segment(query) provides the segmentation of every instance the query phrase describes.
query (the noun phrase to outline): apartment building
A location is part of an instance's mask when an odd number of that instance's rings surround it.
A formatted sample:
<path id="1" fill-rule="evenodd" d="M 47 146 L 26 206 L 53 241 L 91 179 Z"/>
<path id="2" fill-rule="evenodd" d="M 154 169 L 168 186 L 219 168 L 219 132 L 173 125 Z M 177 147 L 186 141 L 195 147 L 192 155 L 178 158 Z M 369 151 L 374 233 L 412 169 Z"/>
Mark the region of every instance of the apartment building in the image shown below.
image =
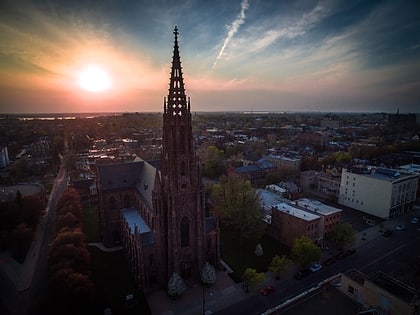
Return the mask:
<path id="1" fill-rule="evenodd" d="M 320 216 L 319 233 L 321 235 L 325 238 L 325 235 L 333 229 L 337 225 L 341 222 L 342 210 L 331 206 L 326 205 L 319 201 L 306 198 L 302 198 L 294 201 L 296 205 L 304 209 L 309 212 Z"/>
<path id="2" fill-rule="evenodd" d="M 320 232 L 321 216 L 308 212 L 286 203 L 280 203 L 272 207 L 271 225 L 267 230 L 270 235 L 286 246 L 292 247 L 295 239 L 304 235 L 311 239 L 315 243 L 319 244 L 322 240 L 322 235 Z"/>
<path id="3" fill-rule="evenodd" d="M 355 167 L 351 169 L 343 169 L 342 173 L 338 203 L 378 217 L 386 219 L 401 215 L 412 210 L 415 201 L 419 175 L 411 173 L 407 173 L 393 169 L 383 168 L 371 169 Z"/>

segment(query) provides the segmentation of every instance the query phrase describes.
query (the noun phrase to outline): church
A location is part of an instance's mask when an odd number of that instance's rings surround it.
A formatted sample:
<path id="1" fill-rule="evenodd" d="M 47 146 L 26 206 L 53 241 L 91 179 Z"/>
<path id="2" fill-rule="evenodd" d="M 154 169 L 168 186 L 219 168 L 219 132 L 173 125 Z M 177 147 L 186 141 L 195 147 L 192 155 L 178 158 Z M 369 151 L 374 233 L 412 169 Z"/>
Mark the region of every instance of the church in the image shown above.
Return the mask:
<path id="1" fill-rule="evenodd" d="M 174 44 L 168 97 L 164 98 L 162 144 L 161 156 L 159 162 L 141 160 L 117 164 L 97 165 L 98 175 L 97 182 L 99 205 L 100 234 L 103 245 L 110 247 L 120 243 L 126 254 L 132 273 L 139 288 L 146 292 L 157 286 L 166 286 L 171 275 L 176 272 L 189 284 L 199 283 L 202 268 L 207 261 L 217 268 L 220 258 L 219 229 L 216 217 L 206 213 L 207 203 L 201 178 L 200 163 L 194 149 L 190 100 L 186 95 L 185 90 L 178 41 L 178 28 L 174 27 Z"/>

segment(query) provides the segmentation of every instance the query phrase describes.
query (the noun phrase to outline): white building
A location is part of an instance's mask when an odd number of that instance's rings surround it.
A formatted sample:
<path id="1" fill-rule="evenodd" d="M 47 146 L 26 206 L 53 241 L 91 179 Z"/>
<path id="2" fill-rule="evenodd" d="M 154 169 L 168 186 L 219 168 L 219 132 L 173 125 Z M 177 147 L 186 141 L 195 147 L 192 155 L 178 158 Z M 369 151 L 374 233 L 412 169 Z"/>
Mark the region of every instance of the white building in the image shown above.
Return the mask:
<path id="1" fill-rule="evenodd" d="M 7 166 L 11 163 L 10 162 L 8 154 L 8 150 L 7 147 L 0 147 L 0 168 L 2 168 Z"/>
<path id="2" fill-rule="evenodd" d="M 419 175 L 407 173 L 393 169 L 381 168 L 370 170 L 358 168 L 354 168 L 351 170 L 343 169 L 342 173 L 338 203 L 378 217 L 386 219 L 400 215 L 413 209 L 413 205 L 415 201 Z"/>

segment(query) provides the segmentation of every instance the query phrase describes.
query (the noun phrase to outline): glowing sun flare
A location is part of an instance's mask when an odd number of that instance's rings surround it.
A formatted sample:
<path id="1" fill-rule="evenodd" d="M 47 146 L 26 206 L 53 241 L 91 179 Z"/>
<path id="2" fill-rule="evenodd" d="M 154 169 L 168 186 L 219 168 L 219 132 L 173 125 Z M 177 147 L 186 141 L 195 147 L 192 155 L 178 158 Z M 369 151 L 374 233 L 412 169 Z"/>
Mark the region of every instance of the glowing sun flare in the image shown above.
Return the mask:
<path id="1" fill-rule="evenodd" d="M 111 80 L 107 73 L 99 67 L 95 66 L 90 66 L 83 70 L 82 70 L 78 77 L 78 83 L 81 88 L 88 91 L 95 92 L 101 92 L 107 90 L 111 87 Z"/>

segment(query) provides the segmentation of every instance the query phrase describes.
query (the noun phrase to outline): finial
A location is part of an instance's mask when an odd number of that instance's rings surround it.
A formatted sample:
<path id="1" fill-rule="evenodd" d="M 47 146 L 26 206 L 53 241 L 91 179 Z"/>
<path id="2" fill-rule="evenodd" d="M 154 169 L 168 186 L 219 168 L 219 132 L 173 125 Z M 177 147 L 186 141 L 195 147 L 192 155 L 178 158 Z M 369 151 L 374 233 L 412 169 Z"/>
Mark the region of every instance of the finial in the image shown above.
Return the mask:
<path id="1" fill-rule="evenodd" d="M 178 33 L 178 29 L 176 25 L 174 28 L 174 34 L 177 38 Z"/>

